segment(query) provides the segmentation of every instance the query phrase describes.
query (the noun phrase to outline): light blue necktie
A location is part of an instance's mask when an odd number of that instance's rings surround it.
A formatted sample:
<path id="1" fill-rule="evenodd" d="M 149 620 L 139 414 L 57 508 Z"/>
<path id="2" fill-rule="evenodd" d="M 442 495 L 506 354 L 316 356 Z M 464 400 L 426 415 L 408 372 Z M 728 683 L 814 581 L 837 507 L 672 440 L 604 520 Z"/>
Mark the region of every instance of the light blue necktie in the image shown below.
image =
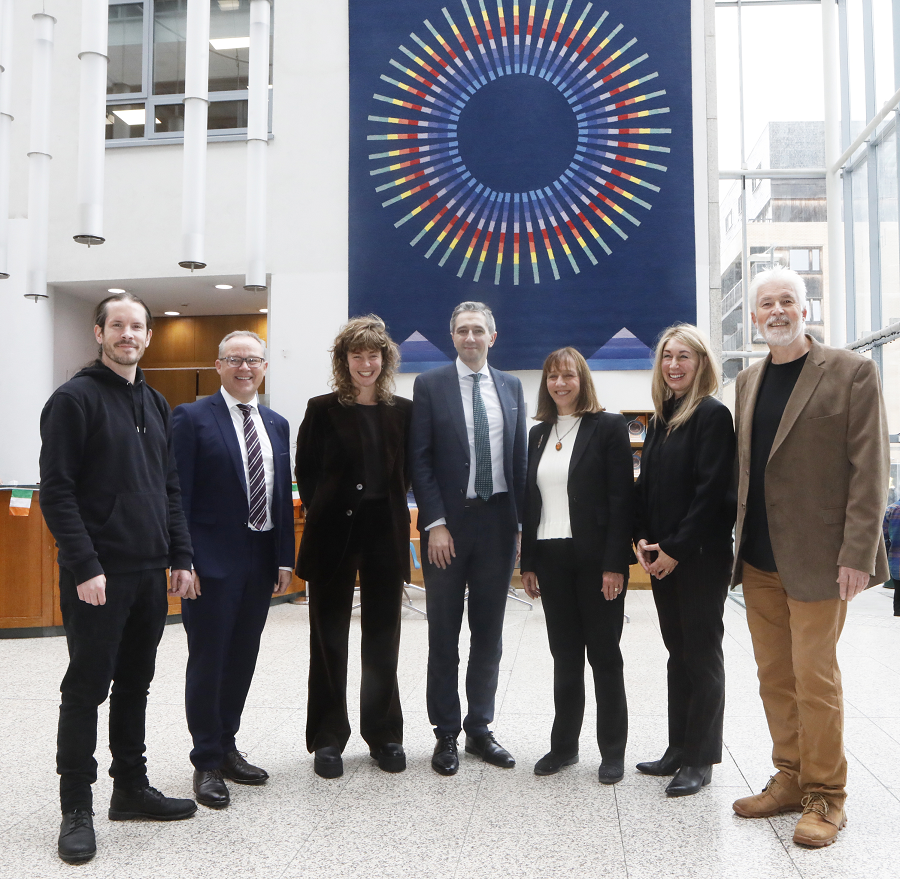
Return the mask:
<path id="1" fill-rule="evenodd" d="M 474 382 L 472 399 L 473 405 L 475 456 L 475 487 L 476 495 L 484 501 L 488 500 L 493 493 L 492 465 L 489 435 L 489 425 L 485 406 L 481 395 L 480 384 L 481 374 L 477 373 L 472 376 Z"/>

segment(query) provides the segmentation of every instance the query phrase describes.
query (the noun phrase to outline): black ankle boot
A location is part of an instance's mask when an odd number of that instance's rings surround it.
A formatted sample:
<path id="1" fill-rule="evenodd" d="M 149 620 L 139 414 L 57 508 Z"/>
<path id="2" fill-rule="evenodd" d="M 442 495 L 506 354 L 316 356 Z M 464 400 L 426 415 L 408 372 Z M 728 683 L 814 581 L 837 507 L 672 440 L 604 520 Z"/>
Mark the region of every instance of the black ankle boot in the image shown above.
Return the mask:
<path id="1" fill-rule="evenodd" d="M 666 788 L 666 794 L 670 797 L 678 797 L 692 795 L 698 793 L 702 787 L 710 783 L 712 776 L 712 765 L 695 767 L 683 766 L 679 769 L 672 781 Z"/>
<path id="2" fill-rule="evenodd" d="M 675 774 L 681 766 L 682 762 L 683 750 L 680 748 L 668 746 L 662 758 L 658 760 L 639 763 L 636 767 L 642 773 L 654 776 L 666 776 Z"/>

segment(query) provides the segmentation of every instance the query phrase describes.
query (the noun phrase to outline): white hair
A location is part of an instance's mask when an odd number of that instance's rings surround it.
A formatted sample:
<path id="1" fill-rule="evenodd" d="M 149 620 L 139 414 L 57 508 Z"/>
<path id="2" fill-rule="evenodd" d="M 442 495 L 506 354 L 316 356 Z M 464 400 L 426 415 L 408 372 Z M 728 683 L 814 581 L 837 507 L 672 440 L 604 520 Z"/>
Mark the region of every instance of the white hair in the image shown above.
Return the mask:
<path id="1" fill-rule="evenodd" d="M 781 283 L 786 284 L 792 288 L 799 304 L 801 312 L 807 308 L 807 294 L 805 281 L 797 272 L 782 265 L 776 265 L 775 267 L 760 272 L 753 279 L 748 290 L 749 305 L 751 313 L 756 314 L 759 291 L 762 286 L 772 283 Z"/>
<path id="2" fill-rule="evenodd" d="M 238 337 L 248 337 L 259 343 L 262 349 L 264 359 L 266 359 L 266 343 L 259 335 L 254 332 L 246 330 L 238 330 L 229 333 L 223 338 L 219 344 L 218 351 L 218 359 L 223 359 L 225 355 L 225 346 L 228 341 Z"/>

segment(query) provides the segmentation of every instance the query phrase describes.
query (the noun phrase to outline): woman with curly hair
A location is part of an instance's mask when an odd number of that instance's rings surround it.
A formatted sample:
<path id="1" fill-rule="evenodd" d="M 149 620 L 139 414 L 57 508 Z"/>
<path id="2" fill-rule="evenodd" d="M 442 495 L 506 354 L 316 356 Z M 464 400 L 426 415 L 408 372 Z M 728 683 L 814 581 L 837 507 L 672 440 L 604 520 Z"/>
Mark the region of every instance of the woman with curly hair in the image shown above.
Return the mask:
<path id="1" fill-rule="evenodd" d="M 406 454 L 412 401 L 392 394 L 400 354 L 380 317 L 372 315 L 351 319 L 339 332 L 332 349 L 333 393 L 311 398 L 298 435 L 295 474 L 307 517 L 295 572 L 309 583 L 310 661 L 306 738 L 308 750 L 315 753 L 314 772 L 327 779 L 343 775 L 342 753 L 350 736 L 346 694 L 348 638 L 355 583 L 358 575 L 361 598 L 362 664 L 360 732 L 382 771 L 399 772 L 406 768 L 397 673 L 403 583 L 409 580 L 409 514 L 406 497 L 410 482 Z"/>

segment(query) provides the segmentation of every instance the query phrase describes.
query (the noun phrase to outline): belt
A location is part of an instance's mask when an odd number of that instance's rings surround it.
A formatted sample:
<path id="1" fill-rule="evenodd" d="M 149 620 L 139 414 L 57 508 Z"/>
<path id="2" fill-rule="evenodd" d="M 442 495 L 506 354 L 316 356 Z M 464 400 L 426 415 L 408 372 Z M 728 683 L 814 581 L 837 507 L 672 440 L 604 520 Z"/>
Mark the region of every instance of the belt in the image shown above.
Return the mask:
<path id="1" fill-rule="evenodd" d="M 477 496 L 474 498 L 466 498 L 464 501 L 464 508 L 468 509 L 481 507 L 500 499 L 507 497 L 508 492 L 499 492 L 491 495 L 491 496 L 487 501 Z"/>

